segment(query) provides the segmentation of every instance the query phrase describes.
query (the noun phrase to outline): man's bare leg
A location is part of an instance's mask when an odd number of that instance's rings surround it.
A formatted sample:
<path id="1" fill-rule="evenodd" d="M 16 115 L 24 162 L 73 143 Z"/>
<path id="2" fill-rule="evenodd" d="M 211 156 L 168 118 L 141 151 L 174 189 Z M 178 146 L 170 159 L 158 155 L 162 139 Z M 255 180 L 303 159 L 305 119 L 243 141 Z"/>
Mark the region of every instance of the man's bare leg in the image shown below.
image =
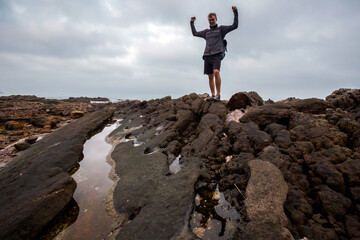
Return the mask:
<path id="1" fill-rule="evenodd" d="M 214 78 L 214 74 L 208 74 L 209 80 L 209 85 L 211 92 L 212 96 L 215 96 L 215 87 Z"/>
<path id="2" fill-rule="evenodd" d="M 217 95 L 220 95 L 221 85 L 221 80 L 220 73 L 218 69 L 214 69 L 213 72 L 214 70 L 214 74 L 213 74 L 215 77 L 215 82 Z"/>

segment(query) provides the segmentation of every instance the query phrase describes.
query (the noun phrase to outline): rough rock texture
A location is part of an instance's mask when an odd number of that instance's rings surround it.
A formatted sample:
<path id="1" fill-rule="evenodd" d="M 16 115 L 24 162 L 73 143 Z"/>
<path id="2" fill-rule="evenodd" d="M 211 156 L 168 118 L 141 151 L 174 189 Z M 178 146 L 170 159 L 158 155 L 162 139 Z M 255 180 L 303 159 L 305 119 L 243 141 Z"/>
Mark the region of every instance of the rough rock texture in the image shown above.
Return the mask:
<path id="1" fill-rule="evenodd" d="M 218 184 L 225 197 L 242 215 L 244 229 L 237 232 L 238 238 L 260 239 L 272 236 L 277 239 L 300 239 L 306 237 L 310 239 L 347 239 L 358 237 L 359 216 L 359 171 L 360 160 L 359 145 L 359 91 L 342 89 L 335 92 L 325 100 L 317 99 L 290 99 L 275 103 L 263 104 L 250 98 L 257 95 L 246 93 L 237 93 L 227 105 L 222 102 L 215 103 L 205 102 L 203 96 L 192 94 L 174 100 L 167 98 L 141 102 L 127 102 L 118 107 L 120 115 L 132 120 L 129 124 L 143 127 L 130 134 L 139 141 L 144 141 L 143 150 L 145 154 L 156 152 L 152 157 L 161 162 L 163 168 L 167 158 L 169 165 L 178 154 L 182 156 L 180 163 L 185 167 L 191 159 L 198 159 L 204 166 L 205 173 L 201 180 L 210 188 Z M 270 220 L 264 223 L 266 214 L 262 213 L 257 219 L 250 213 L 260 211 L 259 200 L 254 202 L 255 209 L 248 206 L 251 199 L 262 199 L 265 192 L 259 188 L 254 192 L 251 198 L 243 193 L 252 187 L 248 180 L 256 173 L 252 164 L 261 162 L 264 166 L 258 175 L 263 177 L 262 181 L 270 184 L 266 189 L 282 193 L 281 201 L 277 201 L 275 196 L 270 196 L 269 204 L 276 204 L 281 216 L 281 221 Z M 227 112 L 238 107 L 247 107 L 246 114 L 237 122 L 224 123 Z M 271 180 L 276 175 L 280 179 L 284 179 L 289 189 L 281 191 L 278 183 L 274 184 Z M 145 202 L 138 201 L 137 209 L 152 198 L 148 197 Z M 164 174 L 157 173 L 159 181 L 164 178 Z M 265 174 L 268 166 L 272 166 L 269 174 Z M 119 170 L 119 177 L 127 175 Z M 121 207 L 127 204 L 119 204 L 118 209 L 121 213 Z"/>
<path id="2" fill-rule="evenodd" d="M 255 92 L 248 92 L 250 93 L 244 92 L 241 92 L 237 93 L 232 96 L 227 104 L 227 108 L 231 111 L 232 111 L 236 109 L 241 109 L 241 108 L 245 109 L 248 107 L 254 107 L 263 105 L 264 103 L 263 99 Z"/>
<path id="3" fill-rule="evenodd" d="M 36 239 L 38 234 L 45 228 L 47 224 L 69 204 L 76 187 L 76 183 L 71 177 L 69 173 L 78 163 L 81 158 L 82 154 L 83 145 L 89 135 L 111 117 L 115 109 L 110 109 L 106 108 L 86 115 L 82 118 L 46 136 L 8 163 L 0 172 L 0 239 Z"/>
<path id="4" fill-rule="evenodd" d="M 285 226 L 288 224 L 288 220 L 284 212 L 283 205 L 286 199 L 288 190 L 288 186 L 283 177 L 282 173 L 276 166 L 269 162 L 260 160 L 253 160 L 248 163 L 251 174 L 246 190 L 246 195 L 245 204 L 247 215 L 250 221 L 245 227 L 244 236 L 245 239 L 293 239 L 292 235 Z M 258 231 L 257 229 L 263 229 L 262 231 Z M 272 229 L 270 231 L 265 229 Z"/>
<path id="5" fill-rule="evenodd" d="M 278 102 L 264 101 L 255 93 L 240 92 L 230 102 L 205 102 L 206 95 L 190 94 L 177 99 L 168 97 L 146 101 L 124 101 L 116 104 L 115 116 L 122 119 L 121 125 L 109 136 L 115 146 L 111 156 L 116 164 L 115 171 L 119 178 L 113 194 L 116 213 L 125 216 L 126 221 L 122 222 L 116 235 L 116 239 L 195 239 L 202 234 L 189 223 L 194 215 L 206 222 L 206 214 L 192 213 L 198 200 L 194 196 L 202 189 L 215 190 L 217 186 L 228 202 L 241 216 L 233 226 L 228 219 L 218 218 L 220 231 L 212 235 L 217 237 L 222 229 L 232 228 L 231 233 L 220 239 L 360 239 L 360 109 L 359 105 L 360 89 L 340 89 L 335 91 L 324 100 L 312 98 L 303 100 L 291 98 Z M 10 186 L 20 173 L 28 177 L 38 173 L 37 167 L 30 162 L 21 165 L 26 174 L 14 171 L 14 176 L 4 177 L 0 173 L 1 181 Z M 58 168 L 47 170 L 45 174 L 63 179 L 62 185 L 74 186 L 65 175 L 72 165 L 59 164 Z M 238 122 L 225 123 L 227 113 L 237 107 L 246 108 L 246 113 Z M 39 222 L 39 215 L 29 215 L 25 220 L 34 219 Z M 11 203 L 21 204 L 14 194 Z M 74 144 L 73 150 L 80 149 L 82 145 Z M 52 147 L 56 150 L 58 142 L 52 142 Z M 5 210 L 10 206 L 0 202 Z M 34 144 L 25 153 L 34 148 L 38 143 Z M 181 167 L 179 172 L 169 171 Z M 10 225 L 3 221 L 1 227 Z M 64 192 L 64 200 L 70 193 Z M 22 124 L 20 119 L 7 119 L 17 121 Z M 11 189 L 22 190 L 11 185 Z M 179 166 L 172 165 L 179 160 Z M 38 190 L 35 185 L 30 189 Z M 44 201 L 51 204 L 55 201 Z M 70 143 L 72 138 L 67 138 Z"/>
<path id="6" fill-rule="evenodd" d="M 73 98 L 61 100 L 40 98 L 35 96 L 28 96 L 14 95 L 12 96 L 0 96 L 0 161 L 7 156 L 15 153 L 13 147 L 12 151 L 1 151 L 3 149 L 21 139 L 38 134 L 48 133 L 68 122 L 72 121 L 71 114 L 74 110 L 76 112 L 79 111 L 84 113 L 95 111 L 110 103 L 101 104 L 98 102 L 90 102 L 93 101 L 109 101 L 108 99 L 100 98 Z"/>

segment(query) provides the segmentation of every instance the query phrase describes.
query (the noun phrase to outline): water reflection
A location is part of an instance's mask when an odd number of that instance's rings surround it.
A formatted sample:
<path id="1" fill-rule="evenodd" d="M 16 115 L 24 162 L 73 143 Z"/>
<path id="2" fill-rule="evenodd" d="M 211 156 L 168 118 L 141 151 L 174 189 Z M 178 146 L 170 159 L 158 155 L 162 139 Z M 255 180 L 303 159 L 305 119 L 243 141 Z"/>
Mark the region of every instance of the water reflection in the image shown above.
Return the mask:
<path id="1" fill-rule="evenodd" d="M 227 240 L 233 239 L 240 221 L 241 217 L 239 213 L 232 207 L 230 203 L 225 200 L 224 194 L 219 191 L 218 187 L 214 190 L 207 189 L 205 186 L 197 190 L 197 194 L 195 198 L 195 210 L 192 214 L 190 224 L 192 230 L 195 235 L 200 239 Z"/>
<path id="2" fill-rule="evenodd" d="M 72 177 L 76 180 L 77 184 L 76 190 L 74 194 L 74 198 L 79 207 L 79 214 L 76 222 L 58 235 L 55 239 L 59 240 L 78 239 L 76 240 L 87 239 L 108 239 L 115 227 L 113 216 L 110 216 L 106 210 L 106 203 L 107 195 L 114 183 L 109 177 L 109 173 L 112 167 L 106 162 L 106 157 L 110 152 L 112 148 L 111 144 L 106 143 L 105 139 L 117 126 L 116 122 L 114 124 L 106 126 L 103 131 L 94 136 L 85 143 L 83 152 L 84 158 L 80 163 L 80 167 Z"/>

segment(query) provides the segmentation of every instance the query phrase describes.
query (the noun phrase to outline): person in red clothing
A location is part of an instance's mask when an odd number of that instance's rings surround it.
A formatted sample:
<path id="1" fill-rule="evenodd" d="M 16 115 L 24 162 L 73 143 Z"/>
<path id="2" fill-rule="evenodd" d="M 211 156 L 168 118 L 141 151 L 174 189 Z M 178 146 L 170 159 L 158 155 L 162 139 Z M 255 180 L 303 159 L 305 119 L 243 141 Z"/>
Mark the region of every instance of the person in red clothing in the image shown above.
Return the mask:
<path id="1" fill-rule="evenodd" d="M 217 17 L 215 13 L 210 13 L 208 16 L 208 20 L 211 28 L 200 31 L 196 31 L 194 23 L 197 17 L 192 17 L 190 21 L 191 28 L 193 36 L 204 38 L 206 40 L 206 44 L 203 56 L 204 64 L 204 74 L 207 74 L 209 79 L 209 84 L 211 93 L 211 97 L 206 100 L 211 101 L 220 101 L 221 80 L 220 73 L 221 60 L 225 57 L 226 45 L 224 41 L 225 35 L 231 31 L 235 30 L 238 26 L 238 12 L 236 6 L 233 6 L 232 8 L 234 15 L 234 21 L 232 25 L 226 26 L 223 25 L 219 26 L 217 24 Z M 215 86 L 216 88 L 216 96 L 215 93 Z"/>

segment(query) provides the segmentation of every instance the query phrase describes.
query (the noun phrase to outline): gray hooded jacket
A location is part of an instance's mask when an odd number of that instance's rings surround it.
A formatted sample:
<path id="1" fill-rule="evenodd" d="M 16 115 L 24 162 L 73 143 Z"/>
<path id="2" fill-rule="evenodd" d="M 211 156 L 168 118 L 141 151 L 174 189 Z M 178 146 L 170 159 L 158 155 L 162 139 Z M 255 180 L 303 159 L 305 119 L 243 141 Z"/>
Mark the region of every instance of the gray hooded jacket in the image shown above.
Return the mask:
<path id="1" fill-rule="evenodd" d="M 223 40 L 226 34 L 233 30 L 235 30 L 238 26 L 238 11 L 234 9 L 234 21 L 232 25 L 224 26 L 219 26 L 210 27 L 210 29 L 206 29 L 199 32 L 196 31 L 193 21 L 190 21 L 191 28 L 193 36 L 204 38 L 206 40 L 206 44 L 203 56 L 208 56 L 220 53 L 224 53 L 226 49 L 224 45 Z"/>

